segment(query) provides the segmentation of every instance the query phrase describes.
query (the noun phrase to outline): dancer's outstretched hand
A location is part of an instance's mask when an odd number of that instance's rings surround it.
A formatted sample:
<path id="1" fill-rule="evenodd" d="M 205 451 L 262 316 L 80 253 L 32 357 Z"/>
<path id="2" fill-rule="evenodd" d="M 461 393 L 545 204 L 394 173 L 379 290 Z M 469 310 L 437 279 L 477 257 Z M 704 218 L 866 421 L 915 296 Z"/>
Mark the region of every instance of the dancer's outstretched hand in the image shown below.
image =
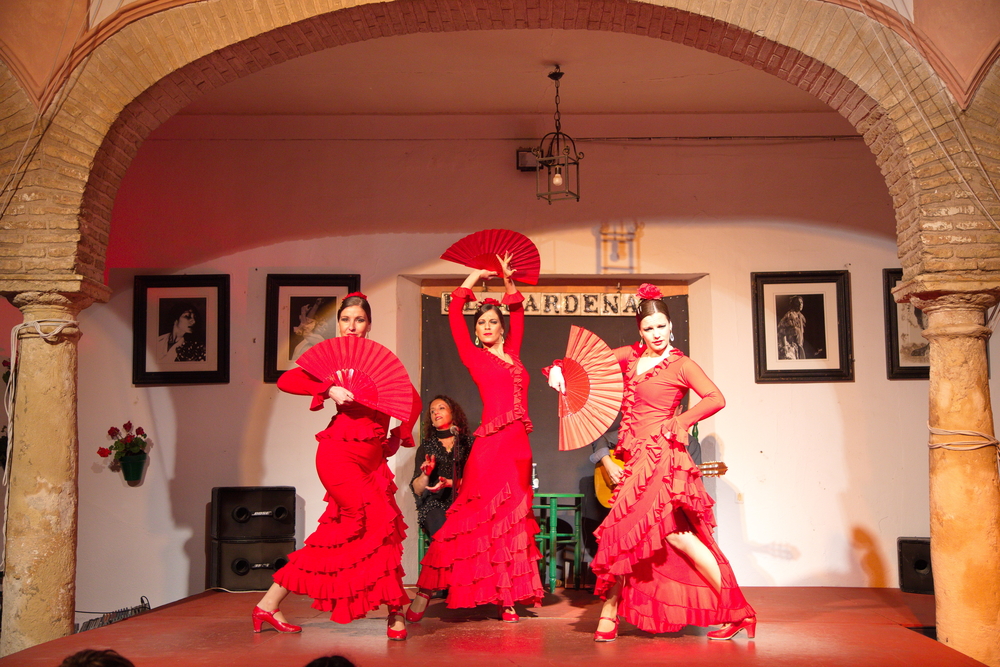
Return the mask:
<path id="1" fill-rule="evenodd" d="M 564 376 L 561 367 L 557 366 L 553 366 L 549 369 L 548 382 L 549 386 L 562 394 L 566 394 L 566 385 Z"/>
<path id="2" fill-rule="evenodd" d="M 509 265 L 513 257 L 510 251 L 503 256 L 496 255 L 501 267 L 503 276 L 505 278 L 510 278 L 517 270 Z"/>

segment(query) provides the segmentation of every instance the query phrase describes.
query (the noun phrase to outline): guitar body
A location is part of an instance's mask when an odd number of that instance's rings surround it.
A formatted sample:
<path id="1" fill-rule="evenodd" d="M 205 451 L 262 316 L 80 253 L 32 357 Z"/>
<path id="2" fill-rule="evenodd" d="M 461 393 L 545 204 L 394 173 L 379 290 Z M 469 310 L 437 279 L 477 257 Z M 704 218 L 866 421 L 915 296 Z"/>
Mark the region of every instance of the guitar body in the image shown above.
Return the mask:
<path id="1" fill-rule="evenodd" d="M 596 498 L 604 508 L 610 508 L 612 495 L 615 487 L 603 463 L 598 462 L 595 467 L 594 480 Z M 724 475 L 729 469 L 723 461 L 711 461 L 697 465 L 703 476 L 716 477 Z M 624 466 L 623 460 L 618 459 L 612 452 L 611 459 L 620 466 Z"/>

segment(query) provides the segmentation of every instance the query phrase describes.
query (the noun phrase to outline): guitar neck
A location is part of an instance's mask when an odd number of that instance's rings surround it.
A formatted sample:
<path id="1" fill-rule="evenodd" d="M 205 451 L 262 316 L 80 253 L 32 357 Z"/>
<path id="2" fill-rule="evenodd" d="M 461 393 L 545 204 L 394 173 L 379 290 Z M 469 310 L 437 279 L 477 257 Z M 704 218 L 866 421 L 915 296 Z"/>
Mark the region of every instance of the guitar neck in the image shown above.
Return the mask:
<path id="1" fill-rule="evenodd" d="M 712 477 L 722 476 L 728 471 L 728 467 L 723 461 L 712 461 L 703 463 L 697 465 L 703 476 Z"/>

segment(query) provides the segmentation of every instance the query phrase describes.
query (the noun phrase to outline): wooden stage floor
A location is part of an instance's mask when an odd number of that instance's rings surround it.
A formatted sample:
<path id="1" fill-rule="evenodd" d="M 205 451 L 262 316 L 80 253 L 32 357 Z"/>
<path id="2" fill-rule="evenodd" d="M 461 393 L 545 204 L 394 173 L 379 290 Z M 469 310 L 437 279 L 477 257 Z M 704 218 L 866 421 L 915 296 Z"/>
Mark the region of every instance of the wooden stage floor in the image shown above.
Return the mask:
<path id="1" fill-rule="evenodd" d="M 212 666 L 217 667 L 300 667 L 322 655 L 343 654 L 360 667 L 439 666 L 444 665 L 549 667 L 553 665 L 592 664 L 651 666 L 667 665 L 744 667 L 753 665 L 782 666 L 962 667 L 981 664 L 910 628 L 933 627 L 933 596 L 902 593 L 898 589 L 745 587 L 744 592 L 759 614 L 756 640 L 748 640 L 744 632 L 728 642 L 706 640 L 705 629 L 691 628 L 675 635 L 650 635 L 624 623 L 618 641 L 598 644 L 591 640 L 601 605 L 589 591 L 559 590 L 539 608 L 523 611 L 519 624 L 504 624 L 492 617 L 495 607 L 448 611 L 441 600 L 434 600 L 421 624 L 408 624 L 409 639 L 401 643 L 385 639 L 385 610 L 348 625 L 337 625 L 310 607 L 310 599 L 291 595 L 282 607 L 288 619 L 304 627 L 302 634 L 253 633 L 249 614 L 261 594 L 208 591 L 114 624 L 56 640 L 0 659 L 0 667 L 56 667 L 64 657 L 84 648 L 114 648 L 140 667 Z"/>

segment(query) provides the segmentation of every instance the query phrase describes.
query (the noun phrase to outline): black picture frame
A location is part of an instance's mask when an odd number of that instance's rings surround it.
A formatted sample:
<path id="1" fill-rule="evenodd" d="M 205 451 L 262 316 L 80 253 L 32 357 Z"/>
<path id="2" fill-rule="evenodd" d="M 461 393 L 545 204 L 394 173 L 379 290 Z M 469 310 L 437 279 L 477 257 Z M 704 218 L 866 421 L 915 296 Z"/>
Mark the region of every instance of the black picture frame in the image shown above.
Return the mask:
<path id="1" fill-rule="evenodd" d="M 308 338 L 318 340 L 335 337 L 337 332 L 335 312 L 344 296 L 360 290 L 360 274 L 268 274 L 266 281 L 264 358 L 263 379 L 269 383 L 277 382 L 283 372 L 295 366 L 294 359 L 311 344 Z M 305 322 L 306 317 L 312 327 L 304 336 L 301 330 Z"/>
<path id="2" fill-rule="evenodd" d="M 925 326 L 922 312 L 908 303 L 900 304 L 895 302 L 892 291 L 902 280 L 903 269 L 892 268 L 883 270 L 883 288 L 886 343 L 886 360 L 887 378 L 891 380 L 906 379 L 929 379 L 930 364 L 929 353 L 929 342 L 921 334 Z"/>
<path id="3" fill-rule="evenodd" d="M 847 270 L 832 271 L 768 272 L 751 273 L 754 346 L 755 382 L 760 383 L 848 382 L 854 380 L 853 338 L 851 314 L 850 276 Z"/>
<path id="4" fill-rule="evenodd" d="M 133 310 L 133 385 L 159 385 L 229 383 L 230 373 L 230 277 L 227 273 L 203 275 L 138 275 L 134 277 Z M 186 327 L 188 331 L 177 333 Z"/>

